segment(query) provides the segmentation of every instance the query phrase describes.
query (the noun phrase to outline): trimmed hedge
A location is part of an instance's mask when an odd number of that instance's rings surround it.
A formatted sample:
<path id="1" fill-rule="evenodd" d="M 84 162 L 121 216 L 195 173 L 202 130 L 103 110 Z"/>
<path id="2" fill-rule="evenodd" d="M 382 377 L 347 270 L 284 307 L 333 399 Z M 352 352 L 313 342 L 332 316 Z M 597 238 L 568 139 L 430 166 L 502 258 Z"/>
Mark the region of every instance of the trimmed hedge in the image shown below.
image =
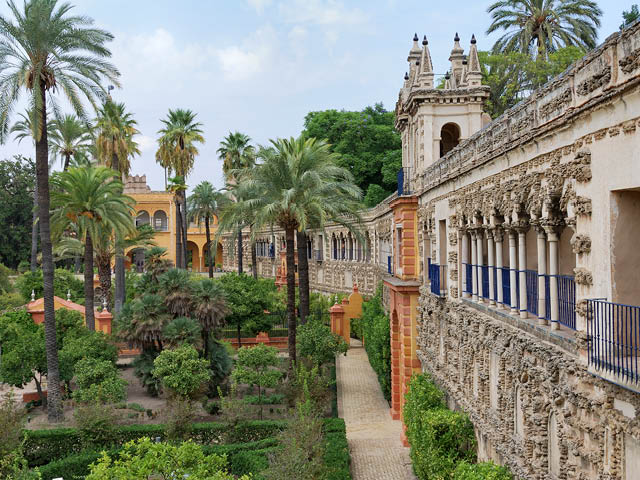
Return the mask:
<path id="1" fill-rule="evenodd" d="M 471 464 L 463 461 L 459 463 L 453 475 L 453 480 L 512 480 L 512 475 L 506 467 L 497 465 L 492 462 L 486 462 L 475 464 Z"/>
<path id="2" fill-rule="evenodd" d="M 382 303 L 382 285 L 377 290 L 375 296 L 368 301 L 363 303 L 363 312 L 361 320 L 361 325 L 356 328 L 361 329 L 365 348 L 370 363 L 373 369 L 376 373 L 384 396 L 388 402 L 391 398 L 391 360 L 390 321 L 384 310 Z"/>
<path id="3" fill-rule="evenodd" d="M 25 430 L 25 437 L 24 454 L 30 466 L 40 466 L 71 455 L 80 453 L 86 449 L 80 430 L 73 428 L 60 428 L 45 430 Z M 286 427 L 287 421 L 253 421 L 238 425 L 231 430 L 227 424 L 215 422 L 195 423 L 189 437 L 200 445 L 221 444 L 224 440 L 236 443 L 246 443 L 271 437 Z M 130 425 L 118 427 L 114 431 L 115 441 L 110 445 L 102 445 L 102 447 L 120 446 L 131 440 L 147 436 L 153 438 L 165 438 L 165 425 L 159 424 L 148 424 L 146 425 Z"/>
<path id="4" fill-rule="evenodd" d="M 96 461 L 101 456 L 101 452 L 95 451 L 87 451 L 74 454 L 39 467 L 38 468 L 43 480 L 51 480 L 56 478 L 73 479 L 79 478 L 84 479 L 90 472 L 90 465 Z M 111 456 L 116 453 L 116 449 L 108 452 Z"/>

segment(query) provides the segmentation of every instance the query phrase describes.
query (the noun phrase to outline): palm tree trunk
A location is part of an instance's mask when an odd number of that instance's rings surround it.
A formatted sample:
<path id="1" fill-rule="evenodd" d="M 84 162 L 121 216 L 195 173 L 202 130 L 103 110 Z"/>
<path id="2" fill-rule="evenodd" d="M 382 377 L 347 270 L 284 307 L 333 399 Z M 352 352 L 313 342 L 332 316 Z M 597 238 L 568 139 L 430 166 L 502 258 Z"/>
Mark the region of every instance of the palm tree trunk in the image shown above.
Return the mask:
<path id="1" fill-rule="evenodd" d="M 187 263 L 188 255 L 187 232 L 188 227 L 187 216 L 186 194 L 185 190 L 180 192 L 181 209 L 182 231 L 183 254 L 184 266 L 185 270 L 188 266 Z"/>
<path id="2" fill-rule="evenodd" d="M 115 253 L 115 293 L 114 312 L 119 313 L 125 300 L 126 291 L 126 287 L 125 283 L 126 281 L 124 261 L 124 249 L 119 244 L 122 239 L 116 237 L 115 240 L 116 244 Z M 112 158 L 112 168 L 121 175 L 118 156 L 114 154 Z M 107 299 L 111 296 L 110 289 L 107 293 Z M 109 278 L 109 284 L 111 283 L 110 276 Z"/>
<path id="3" fill-rule="evenodd" d="M 70 161 L 70 154 L 65 154 L 65 158 L 63 166 L 63 171 L 67 171 L 69 167 Z"/>
<path id="4" fill-rule="evenodd" d="M 288 347 L 290 364 L 296 363 L 296 329 L 295 298 L 295 261 L 294 240 L 295 236 L 293 227 L 288 226 L 285 228 L 286 240 L 286 256 L 287 278 L 287 307 L 288 329 Z"/>
<path id="5" fill-rule="evenodd" d="M 178 197 L 176 196 L 175 204 L 176 206 L 176 268 L 183 268 L 182 257 L 183 253 L 182 244 L 182 217 L 180 213 L 180 203 Z"/>
<path id="6" fill-rule="evenodd" d="M 43 86 L 37 85 L 41 92 L 41 132 L 40 139 L 36 141 L 36 172 L 39 227 L 41 240 L 45 329 L 45 343 L 47 362 L 48 396 L 48 405 L 47 414 L 50 422 L 57 422 L 62 420 L 63 416 L 56 332 L 56 324 L 54 306 L 54 268 L 50 230 L 50 206 L 49 191 L 48 148 L 46 104 L 46 93 Z"/>
<path id="7" fill-rule="evenodd" d="M 298 271 L 298 284 L 300 303 L 300 320 L 301 324 L 305 324 L 308 316 L 309 316 L 310 303 L 309 280 L 309 269 L 307 251 L 307 234 L 303 231 L 298 231 L 297 234 Z"/>
<path id="8" fill-rule="evenodd" d="M 33 220 L 32 224 L 31 241 L 31 249 L 30 270 L 34 273 L 37 269 L 37 263 L 38 241 L 38 191 L 37 180 L 34 187 L 34 201 L 32 218 Z"/>
<path id="9" fill-rule="evenodd" d="M 209 218 L 207 215 L 205 218 L 205 225 L 206 243 L 208 247 L 207 251 L 208 273 L 208 278 L 213 278 L 213 274 L 212 251 L 211 253 L 212 247 L 210 235 L 210 227 Z"/>
<path id="10" fill-rule="evenodd" d="M 84 260 L 84 282 L 85 304 L 85 321 L 87 329 L 91 331 L 95 331 L 94 304 L 93 268 L 93 245 L 91 236 L 89 232 L 86 233 Z"/>
<path id="11" fill-rule="evenodd" d="M 111 273 L 110 258 L 103 259 L 101 258 L 97 258 L 96 261 L 97 262 L 98 274 L 100 284 L 100 288 L 102 291 L 102 298 L 103 302 L 106 300 L 107 305 L 111 306 Z M 116 286 L 117 288 L 117 281 Z"/>
<path id="12" fill-rule="evenodd" d="M 242 230 L 241 228 L 239 229 L 237 243 L 238 241 L 238 273 L 241 274 L 243 273 L 243 251 L 242 234 Z"/>

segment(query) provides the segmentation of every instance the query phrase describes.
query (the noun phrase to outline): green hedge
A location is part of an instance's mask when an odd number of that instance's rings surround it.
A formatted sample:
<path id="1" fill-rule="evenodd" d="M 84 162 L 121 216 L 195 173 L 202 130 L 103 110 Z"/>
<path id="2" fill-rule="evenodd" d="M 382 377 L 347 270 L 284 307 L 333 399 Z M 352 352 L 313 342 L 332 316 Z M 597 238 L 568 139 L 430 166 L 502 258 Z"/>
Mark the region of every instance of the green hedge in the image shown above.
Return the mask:
<path id="1" fill-rule="evenodd" d="M 382 303 L 382 286 L 380 286 L 372 299 L 363 303 L 363 312 L 361 321 L 356 327 L 361 333 L 370 364 L 377 375 L 384 396 L 389 402 L 391 398 L 391 359 L 390 336 L 390 324 L 389 319 L 384 311 Z"/>
<path id="2" fill-rule="evenodd" d="M 473 425 L 466 414 L 446 409 L 442 394 L 426 373 L 412 377 L 403 412 L 405 424 L 407 428 L 407 437 L 411 446 L 411 455 L 414 471 L 419 479 L 451 478 L 459 462 L 475 462 L 476 443 Z"/>
<path id="3" fill-rule="evenodd" d="M 90 472 L 90 465 L 96 461 L 102 454 L 97 451 L 85 451 L 80 453 L 74 454 L 39 467 L 38 468 L 43 480 L 51 480 L 57 478 L 64 478 L 65 480 L 84 479 Z M 116 453 L 116 449 L 108 452 L 111 456 Z"/>
<path id="4" fill-rule="evenodd" d="M 60 428 L 45 430 L 26 430 L 24 452 L 30 466 L 39 466 L 81 452 L 87 448 L 79 430 L 74 428 Z M 227 424 L 214 422 L 192 424 L 193 428 L 190 436 L 195 442 L 202 445 L 215 444 L 221 444 L 224 440 L 239 443 L 251 442 L 273 436 L 286 427 L 286 421 L 253 421 L 238 425 L 231 430 Z M 165 439 L 165 426 L 161 424 L 150 424 L 146 425 L 132 425 L 122 426 L 115 429 L 113 445 L 104 445 L 101 447 L 119 446 L 131 440 L 146 436 L 153 438 Z"/>
<path id="5" fill-rule="evenodd" d="M 512 475 L 506 467 L 497 465 L 491 462 L 486 462 L 475 464 L 471 464 L 462 460 L 458 465 L 455 471 L 454 470 L 453 480 L 512 480 Z"/>

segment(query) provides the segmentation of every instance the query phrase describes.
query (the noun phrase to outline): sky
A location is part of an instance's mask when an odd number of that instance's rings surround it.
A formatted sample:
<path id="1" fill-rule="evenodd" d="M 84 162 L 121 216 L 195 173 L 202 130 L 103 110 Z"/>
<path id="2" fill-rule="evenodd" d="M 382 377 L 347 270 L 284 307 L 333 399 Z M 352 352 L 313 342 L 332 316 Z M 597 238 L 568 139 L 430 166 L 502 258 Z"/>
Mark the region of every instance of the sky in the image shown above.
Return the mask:
<path id="1" fill-rule="evenodd" d="M 308 112 L 329 109 L 360 110 L 381 101 L 389 111 L 394 108 L 407 66 L 406 60 L 414 33 L 427 36 L 436 74 L 444 74 L 448 68 L 448 59 L 456 31 L 466 52 L 472 33 L 477 37 L 479 49 L 490 49 L 498 35 L 484 35 L 491 19 L 485 11 L 492 1 L 464 0 L 450 1 L 414 0 L 71 0 L 76 13 L 92 17 L 98 26 L 111 32 L 116 38 L 109 45 L 113 62 L 121 73 L 122 88 L 112 92 L 114 100 L 124 102 L 138 123 L 141 155 L 132 160 L 132 174 L 146 174 L 149 186 L 155 190 L 164 190 L 164 172 L 155 162 L 158 132 L 169 109 L 182 108 L 193 110 L 202 124 L 206 143 L 202 145 L 193 172 L 186 181 L 191 188 L 205 179 L 219 187 L 223 186 L 221 163 L 216 154 L 220 142 L 230 131 L 240 131 L 250 136 L 255 144 L 266 144 L 271 138 L 299 136 Z M 599 0 L 602 14 L 599 43 L 619 28 L 622 10 L 629 10 L 634 0 Z M 0 146 L 0 159 L 19 153 L 33 157 L 33 146 L 24 140 L 21 145 L 11 140 Z M 0 0 L 0 15 L 9 15 L 6 3 Z"/>

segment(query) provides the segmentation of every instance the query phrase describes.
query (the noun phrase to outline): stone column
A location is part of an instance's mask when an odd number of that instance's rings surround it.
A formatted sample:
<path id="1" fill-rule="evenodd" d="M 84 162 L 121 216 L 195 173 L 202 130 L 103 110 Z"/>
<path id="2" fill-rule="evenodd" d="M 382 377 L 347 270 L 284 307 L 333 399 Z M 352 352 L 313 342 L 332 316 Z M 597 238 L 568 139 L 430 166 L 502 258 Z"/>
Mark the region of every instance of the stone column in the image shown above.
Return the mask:
<path id="1" fill-rule="evenodd" d="M 476 241 L 477 235 L 475 231 L 471 231 L 471 251 L 472 273 L 472 289 L 473 301 L 478 301 L 478 284 L 477 261 L 477 243 Z"/>
<path id="2" fill-rule="evenodd" d="M 462 236 L 461 243 L 462 244 L 461 261 L 462 262 L 461 269 L 462 287 L 463 297 L 468 298 L 470 297 L 470 294 L 465 291 L 468 280 L 467 277 L 467 270 L 466 266 L 469 262 L 469 235 L 466 231 L 462 230 L 461 232 Z"/>
<path id="3" fill-rule="evenodd" d="M 559 329 L 559 305 L 558 282 L 559 265 L 558 256 L 558 233 L 550 228 L 547 232 L 547 236 L 549 249 L 549 265 L 550 287 L 550 311 L 551 329 L 555 330 Z"/>
<path id="4" fill-rule="evenodd" d="M 540 227 L 536 228 L 537 236 L 537 251 L 538 273 L 538 325 L 547 325 L 545 317 L 546 313 L 546 300 L 545 277 L 547 272 L 546 265 L 546 238 L 544 229 Z"/>
<path id="5" fill-rule="evenodd" d="M 483 237 L 482 230 L 479 230 L 477 236 L 477 266 L 478 288 L 478 301 L 481 302 L 483 301 L 483 279 L 482 275 L 483 259 Z"/>
<path id="6" fill-rule="evenodd" d="M 512 314 L 517 314 L 518 310 L 518 306 L 517 297 L 518 293 L 516 288 L 517 268 L 517 253 L 516 232 L 513 230 L 509 230 L 509 258 L 510 280 L 510 289 L 511 311 Z"/>
<path id="7" fill-rule="evenodd" d="M 519 282 L 520 318 L 527 318 L 527 301 L 526 278 L 526 229 L 518 229 L 518 266 Z"/>
<path id="8" fill-rule="evenodd" d="M 494 261 L 495 250 L 494 245 L 493 230 L 487 230 L 488 254 L 488 263 L 489 285 L 489 301 L 490 305 L 495 305 L 495 289 L 494 276 L 495 260 Z"/>
<path id="9" fill-rule="evenodd" d="M 500 228 L 496 228 L 494 232 L 494 236 L 496 257 L 496 262 L 495 269 L 496 267 L 497 290 L 497 298 L 496 300 L 499 307 L 502 307 L 504 301 L 503 290 L 503 279 L 502 275 L 503 259 L 503 233 Z"/>

